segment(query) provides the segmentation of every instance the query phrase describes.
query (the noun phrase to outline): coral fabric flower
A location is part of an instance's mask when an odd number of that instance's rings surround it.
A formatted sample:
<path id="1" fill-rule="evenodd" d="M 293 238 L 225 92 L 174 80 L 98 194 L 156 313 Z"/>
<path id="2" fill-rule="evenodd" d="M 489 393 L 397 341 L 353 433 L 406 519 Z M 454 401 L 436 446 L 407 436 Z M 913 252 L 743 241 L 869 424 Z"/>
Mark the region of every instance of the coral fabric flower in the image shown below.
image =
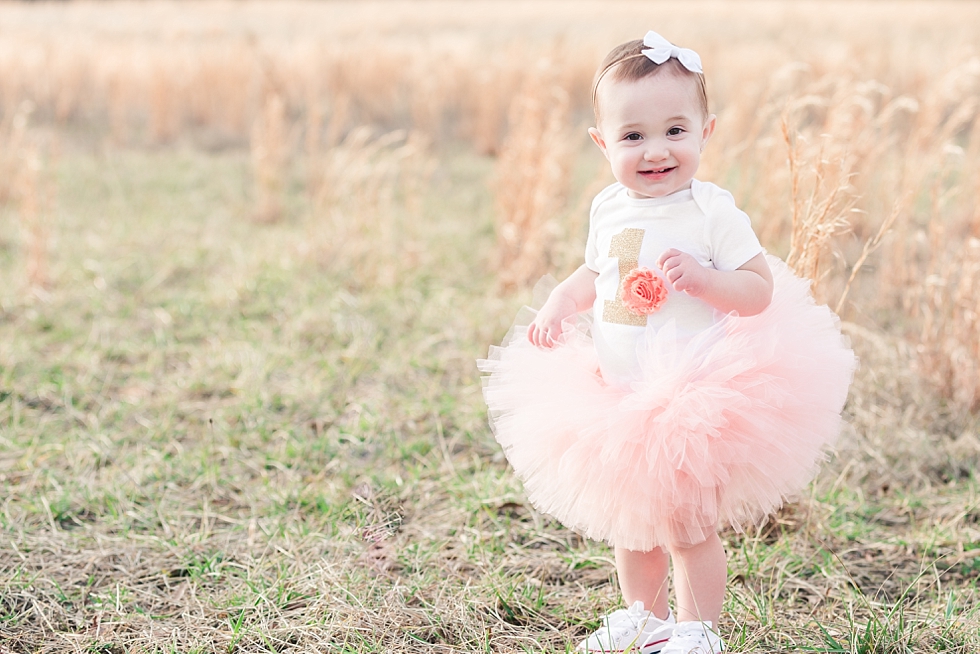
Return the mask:
<path id="1" fill-rule="evenodd" d="M 624 279 L 622 287 L 622 295 L 623 303 L 629 311 L 637 315 L 648 315 L 658 311 L 667 299 L 667 290 L 663 280 L 647 268 L 635 268 Z"/>

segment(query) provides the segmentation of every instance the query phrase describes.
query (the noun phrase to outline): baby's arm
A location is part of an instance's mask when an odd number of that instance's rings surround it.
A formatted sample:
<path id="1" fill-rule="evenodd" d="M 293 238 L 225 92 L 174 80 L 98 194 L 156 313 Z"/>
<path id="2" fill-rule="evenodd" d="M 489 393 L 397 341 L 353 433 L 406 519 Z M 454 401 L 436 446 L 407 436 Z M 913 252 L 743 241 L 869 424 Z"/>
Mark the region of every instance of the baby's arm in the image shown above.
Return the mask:
<path id="1" fill-rule="evenodd" d="M 700 299 L 724 313 L 735 311 L 742 316 L 751 316 L 762 312 L 772 302 L 773 278 L 764 254 L 760 253 L 736 270 L 724 271 L 704 267 L 692 256 L 675 249 L 669 249 L 659 258 L 658 265 L 664 272 L 674 289 Z"/>
<path id="2" fill-rule="evenodd" d="M 583 264 L 565 280 L 554 289 L 534 320 L 528 328 L 527 334 L 529 342 L 539 347 L 552 348 L 561 333 L 561 324 L 564 319 L 578 312 L 590 308 L 596 299 L 595 280 L 598 274 Z"/>

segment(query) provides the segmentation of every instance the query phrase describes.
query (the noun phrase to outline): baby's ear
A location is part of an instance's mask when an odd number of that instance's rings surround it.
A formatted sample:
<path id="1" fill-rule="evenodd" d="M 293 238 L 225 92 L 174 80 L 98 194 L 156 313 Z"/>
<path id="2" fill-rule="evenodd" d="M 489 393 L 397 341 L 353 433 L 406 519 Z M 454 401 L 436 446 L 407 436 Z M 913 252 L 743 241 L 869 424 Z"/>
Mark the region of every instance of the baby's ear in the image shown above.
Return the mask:
<path id="1" fill-rule="evenodd" d="M 589 134 L 593 141 L 602 152 L 604 156 L 608 159 L 608 155 L 606 145 L 604 140 L 601 134 L 597 128 L 593 127 L 588 129 Z"/>
<path id="2" fill-rule="evenodd" d="M 702 134 L 701 145 L 701 149 L 703 150 L 706 144 L 712 135 L 716 125 L 716 115 L 710 114 L 705 121 Z"/>

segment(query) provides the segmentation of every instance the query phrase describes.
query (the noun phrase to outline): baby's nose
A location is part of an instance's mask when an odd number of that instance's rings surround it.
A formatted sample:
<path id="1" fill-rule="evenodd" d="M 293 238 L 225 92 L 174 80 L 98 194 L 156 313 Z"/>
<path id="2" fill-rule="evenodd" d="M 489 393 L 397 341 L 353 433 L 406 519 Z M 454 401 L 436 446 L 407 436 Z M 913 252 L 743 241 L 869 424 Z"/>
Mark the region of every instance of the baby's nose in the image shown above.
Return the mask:
<path id="1" fill-rule="evenodd" d="M 664 144 L 656 144 L 652 144 L 645 150 L 644 157 L 647 161 L 658 161 L 666 159 L 669 157 L 669 150 Z"/>

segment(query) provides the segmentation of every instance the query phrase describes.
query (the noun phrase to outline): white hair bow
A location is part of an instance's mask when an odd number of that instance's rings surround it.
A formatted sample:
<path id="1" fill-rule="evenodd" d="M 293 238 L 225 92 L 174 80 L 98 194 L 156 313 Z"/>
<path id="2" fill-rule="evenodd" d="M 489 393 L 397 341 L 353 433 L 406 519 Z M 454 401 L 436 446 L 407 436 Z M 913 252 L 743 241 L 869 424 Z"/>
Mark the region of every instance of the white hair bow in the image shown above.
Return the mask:
<path id="1" fill-rule="evenodd" d="M 680 48 L 672 44 L 659 34 L 650 30 L 643 39 L 643 44 L 649 48 L 640 51 L 657 65 L 662 64 L 672 57 L 676 58 L 687 70 L 696 73 L 703 73 L 700 56 L 694 51 L 686 48 Z"/>

